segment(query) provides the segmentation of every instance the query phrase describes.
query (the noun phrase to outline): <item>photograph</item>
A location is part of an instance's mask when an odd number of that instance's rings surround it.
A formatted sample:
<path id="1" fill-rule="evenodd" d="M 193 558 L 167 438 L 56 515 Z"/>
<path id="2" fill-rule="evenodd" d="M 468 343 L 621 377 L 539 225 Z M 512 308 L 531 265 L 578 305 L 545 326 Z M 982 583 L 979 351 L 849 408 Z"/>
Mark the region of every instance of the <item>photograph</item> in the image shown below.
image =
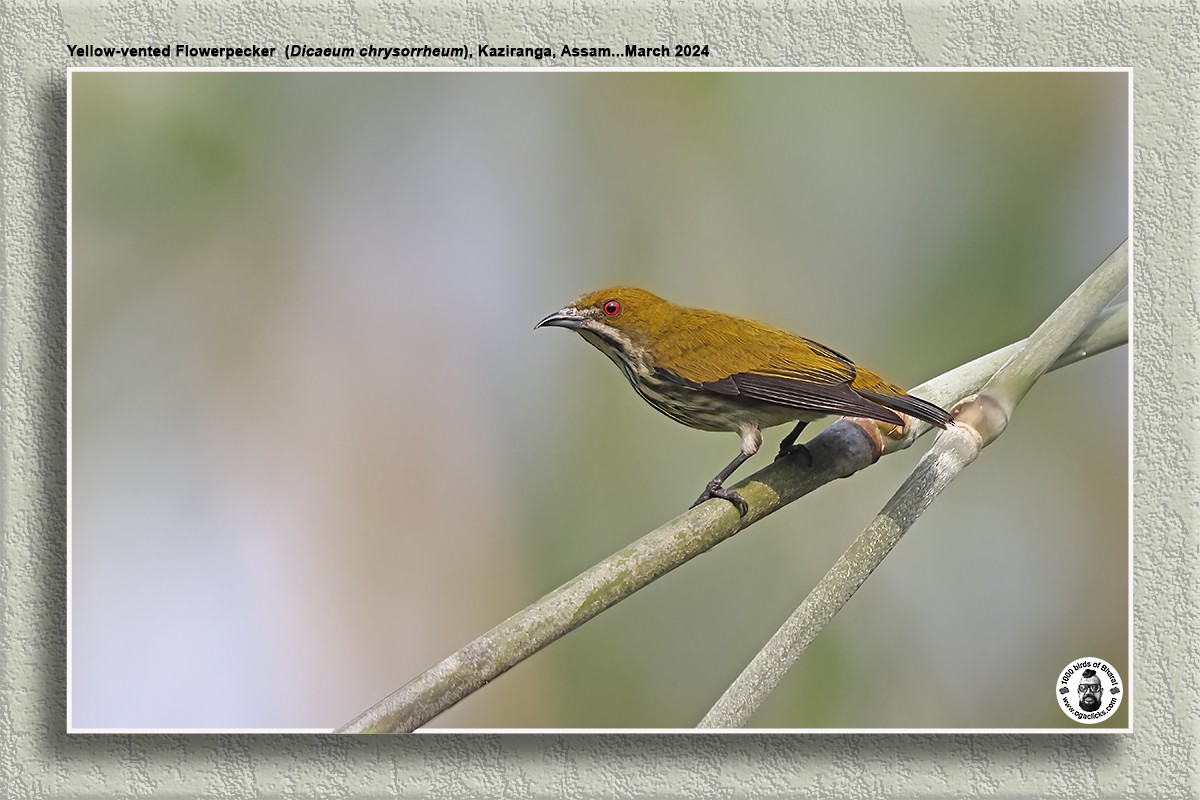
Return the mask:
<path id="1" fill-rule="evenodd" d="M 895 520 L 883 511 L 936 439 L 960 432 L 958 401 L 916 388 L 1030 336 L 1131 239 L 1130 70 L 117 69 L 73 68 L 67 77 L 68 732 L 335 731 L 397 707 L 397 690 L 423 693 L 405 731 L 693 731 L 865 529 Z M 1130 346 L 1082 354 L 1038 378 L 980 453 L 935 497 L 742 722 L 716 730 L 828 732 L 1119 732 L 1131 730 Z M 649 534 L 725 525 L 730 534 L 644 581 L 630 569 L 615 603 L 602 590 L 560 613 L 571 623 L 546 635 L 561 586 L 586 595 L 597 564 L 621 565 Z M 919 426 L 923 436 L 851 474 L 780 503 L 762 469 L 798 482 L 838 454 L 809 443 L 846 416 L 885 438 Z M 1111 303 L 1143 314 L 1125 281 Z"/>

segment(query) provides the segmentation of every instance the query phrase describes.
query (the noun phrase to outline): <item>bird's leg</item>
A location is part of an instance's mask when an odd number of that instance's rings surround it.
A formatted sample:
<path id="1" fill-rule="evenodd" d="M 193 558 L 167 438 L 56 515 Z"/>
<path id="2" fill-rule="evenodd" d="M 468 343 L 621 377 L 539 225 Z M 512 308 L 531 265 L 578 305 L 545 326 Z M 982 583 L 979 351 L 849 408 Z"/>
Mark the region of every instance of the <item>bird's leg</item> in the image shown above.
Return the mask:
<path id="1" fill-rule="evenodd" d="M 806 446 L 802 444 L 795 444 L 796 440 L 808 423 L 805 421 L 799 421 L 796 425 L 784 438 L 780 444 L 778 453 L 775 459 L 776 460 L 790 456 L 803 454 L 807 461 L 810 467 L 812 463 L 812 457 L 810 452 Z"/>
<path id="2" fill-rule="evenodd" d="M 727 500 L 735 506 L 741 516 L 745 516 L 748 511 L 748 505 L 738 492 L 723 487 L 723 482 L 727 479 L 747 460 L 756 453 L 761 445 L 761 430 L 756 428 L 742 430 L 742 448 L 740 453 L 706 485 L 705 489 L 692 505 L 693 508 L 711 498 L 718 498 Z"/>
<path id="3" fill-rule="evenodd" d="M 707 484 L 705 490 L 690 507 L 694 507 L 714 497 L 729 500 L 737 509 L 740 516 L 745 516 L 748 511 L 748 504 L 737 492 L 723 487 L 723 482 L 752 455 L 741 451 L 732 461 Z"/>

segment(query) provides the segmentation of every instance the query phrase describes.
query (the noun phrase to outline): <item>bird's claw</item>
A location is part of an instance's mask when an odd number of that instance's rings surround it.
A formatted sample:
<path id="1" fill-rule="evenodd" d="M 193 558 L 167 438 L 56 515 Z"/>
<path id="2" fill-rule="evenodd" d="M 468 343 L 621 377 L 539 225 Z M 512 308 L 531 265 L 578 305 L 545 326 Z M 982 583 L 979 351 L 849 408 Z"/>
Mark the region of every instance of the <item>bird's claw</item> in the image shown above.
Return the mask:
<path id="1" fill-rule="evenodd" d="M 812 466 L 813 460 L 811 452 L 804 444 L 795 444 L 785 447 L 781 447 L 774 460 L 777 461 L 781 459 L 793 456 L 803 456 L 808 466 Z"/>
<path id="2" fill-rule="evenodd" d="M 721 484 L 715 481 L 710 481 L 703 492 L 691 506 L 693 508 L 712 498 L 724 499 L 732 503 L 739 512 L 739 516 L 744 517 L 748 512 L 748 503 L 735 491 L 724 488 Z"/>

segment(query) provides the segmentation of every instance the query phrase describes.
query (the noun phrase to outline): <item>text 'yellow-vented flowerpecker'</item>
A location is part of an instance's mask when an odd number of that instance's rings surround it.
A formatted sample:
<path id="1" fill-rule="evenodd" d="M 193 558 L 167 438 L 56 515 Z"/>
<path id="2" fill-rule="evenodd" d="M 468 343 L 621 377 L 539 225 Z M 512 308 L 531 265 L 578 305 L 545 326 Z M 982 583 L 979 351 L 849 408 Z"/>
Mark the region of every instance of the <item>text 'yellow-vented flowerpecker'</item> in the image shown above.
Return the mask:
<path id="1" fill-rule="evenodd" d="M 776 459 L 807 450 L 794 442 L 807 423 L 826 415 L 849 415 L 903 426 L 899 411 L 942 428 L 954 423 L 950 414 L 936 405 L 910 395 L 824 345 L 754 321 L 711 311 L 677 306 L 646 291 L 631 287 L 613 287 L 592 292 L 544 318 L 534 327 L 555 326 L 574 329 L 620 368 L 638 394 L 656 409 L 679 422 L 700 430 L 736 432 L 741 438 L 740 453 L 710 481 L 692 507 L 713 497 L 727 499 L 745 516 L 749 507 L 738 493 L 723 487 L 723 482 L 762 445 L 762 429 L 796 421 L 796 426 L 782 441 Z"/>

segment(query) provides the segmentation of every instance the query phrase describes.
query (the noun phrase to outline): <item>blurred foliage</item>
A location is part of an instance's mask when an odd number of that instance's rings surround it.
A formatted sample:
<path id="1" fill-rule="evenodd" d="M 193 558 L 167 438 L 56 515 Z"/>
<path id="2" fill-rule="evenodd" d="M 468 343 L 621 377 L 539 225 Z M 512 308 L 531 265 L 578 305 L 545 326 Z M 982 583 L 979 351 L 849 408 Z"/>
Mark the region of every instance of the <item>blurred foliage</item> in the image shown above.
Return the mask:
<path id="1" fill-rule="evenodd" d="M 72 722 L 81 727 L 334 727 L 495 623 L 684 508 L 737 447 L 736 437 L 688 431 L 649 410 L 599 354 L 572 335 L 531 331 L 538 318 L 602 284 L 635 283 L 679 302 L 751 316 L 818 339 L 906 386 L 1027 335 L 1128 233 L 1128 77 L 1123 73 L 397 73 L 75 73 L 72 77 Z M 1060 667 L 1081 655 L 1107 658 L 1130 680 L 1128 653 L 1128 353 L 1120 349 L 1045 378 L 1027 398 L 1007 432 L 927 514 L 816 644 L 754 722 L 767 727 L 1065 727 L 1052 692 Z M 691 727 L 898 485 L 916 456 L 902 453 L 787 508 L 615 607 L 462 703 L 434 724 L 462 727 Z"/>

